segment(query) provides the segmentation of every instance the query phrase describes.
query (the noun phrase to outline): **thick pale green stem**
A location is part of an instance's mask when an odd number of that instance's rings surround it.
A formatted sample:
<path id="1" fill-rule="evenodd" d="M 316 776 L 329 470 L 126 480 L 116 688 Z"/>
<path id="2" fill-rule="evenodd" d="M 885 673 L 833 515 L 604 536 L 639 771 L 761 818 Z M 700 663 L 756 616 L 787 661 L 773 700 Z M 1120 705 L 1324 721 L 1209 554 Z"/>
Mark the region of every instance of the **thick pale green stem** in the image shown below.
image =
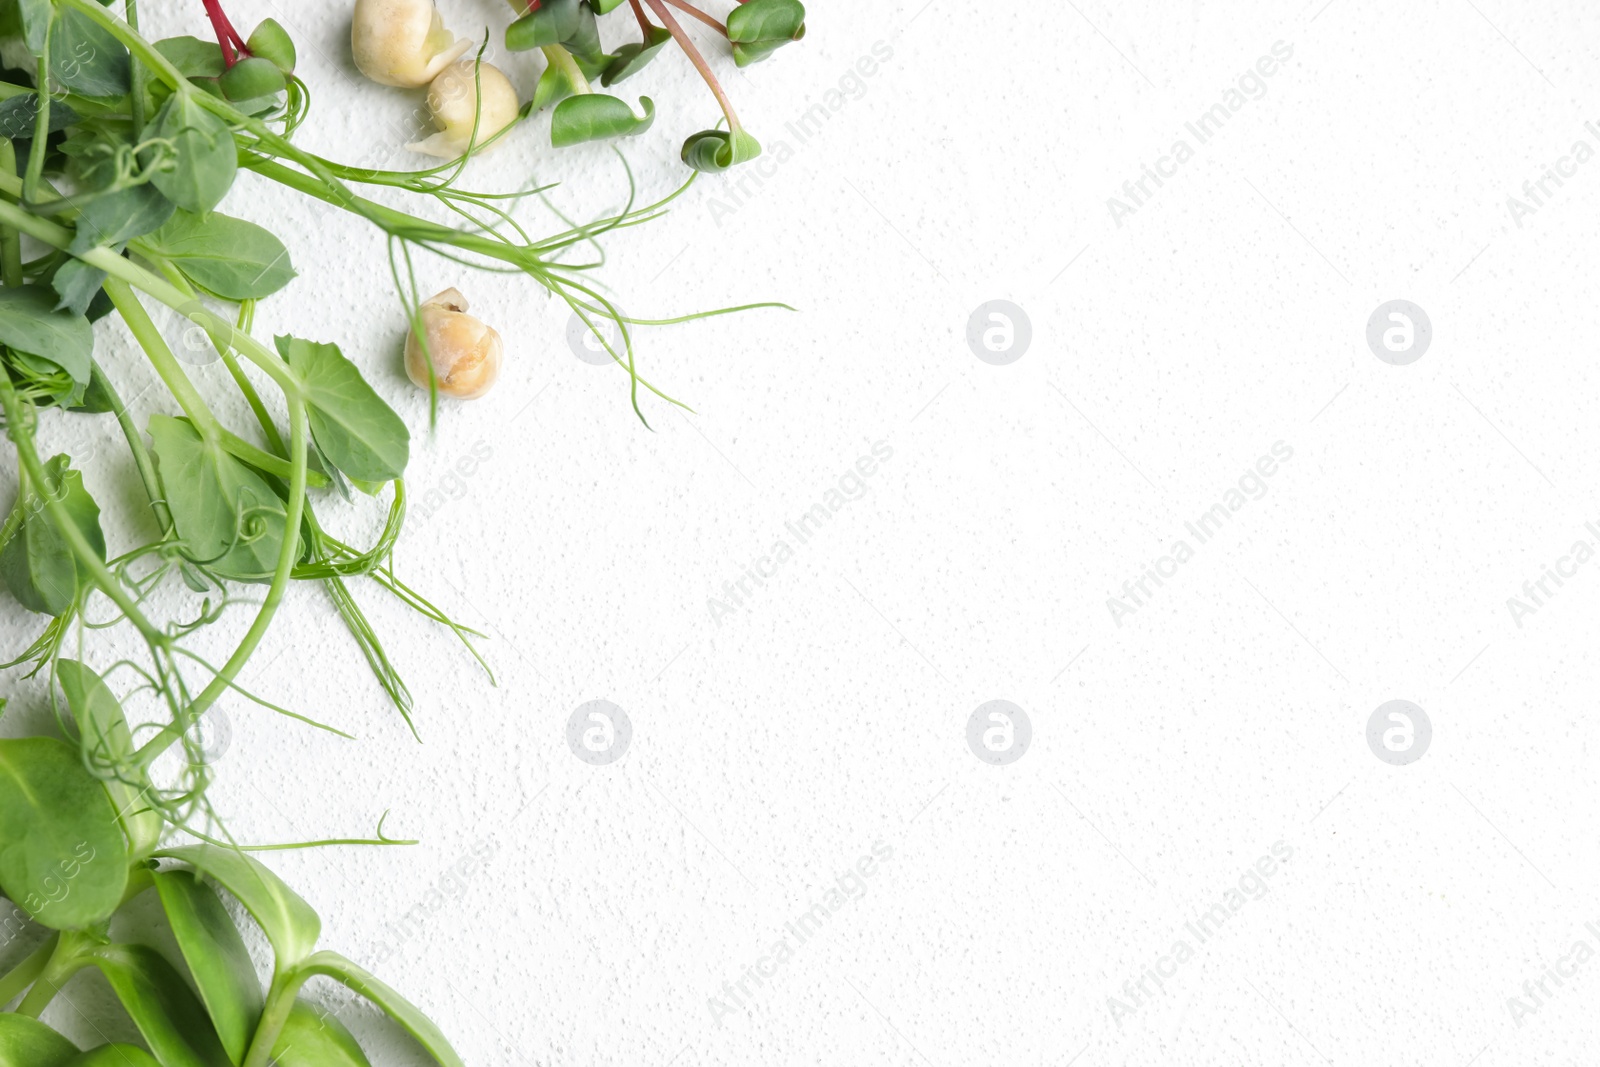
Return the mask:
<path id="1" fill-rule="evenodd" d="M 240 1067 L 267 1067 L 271 1053 L 287 1021 L 299 991 L 308 976 L 293 969 L 284 974 L 275 974 L 266 1000 L 264 1009 L 253 1036 L 245 1059 Z"/>
<path id="2" fill-rule="evenodd" d="M 202 437 L 210 444 L 220 443 L 221 426 L 176 359 L 159 331 L 128 284 L 124 280 L 108 278 L 103 285 L 114 305 L 161 378 Z"/>
<path id="3" fill-rule="evenodd" d="M 0 1008 L 15 998 L 35 982 L 45 969 L 59 940 L 59 934 L 54 934 L 38 948 L 3 977 L 0 977 Z"/>
<path id="4" fill-rule="evenodd" d="M 69 978 L 85 965 L 80 950 L 83 946 L 83 935 L 67 930 L 56 938 L 50 955 L 39 976 L 16 1009 L 16 1014 L 37 1018 L 53 999 Z"/>

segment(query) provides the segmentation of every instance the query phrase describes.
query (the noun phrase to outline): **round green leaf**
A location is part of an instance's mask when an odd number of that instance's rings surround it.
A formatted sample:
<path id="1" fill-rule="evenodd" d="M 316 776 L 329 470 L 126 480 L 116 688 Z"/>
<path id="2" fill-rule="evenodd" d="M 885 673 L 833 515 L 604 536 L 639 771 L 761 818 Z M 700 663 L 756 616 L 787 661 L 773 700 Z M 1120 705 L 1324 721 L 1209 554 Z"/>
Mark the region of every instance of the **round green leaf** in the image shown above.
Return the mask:
<path id="1" fill-rule="evenodd" d="M 283 91 L 286 86 L 285 74 L 277 65 L 265 58 L 253 56 L 236 62 L 221 78 L 219 83 L 226 97 L 233 101 L 241 101 L 266 96 Z"/>
<path id="2" fill-rule="evenodd" d="M 246 41 L 246 49 L 251 55 L 269 60 L 285 74 L 291 73 L 296 65 L 297 55 L 292 39 L 284 28 L 275 19 L 267 18 L 256 26 Z"/>
<path id="3" fill-rule="evenodd" d="M 202 214 L 208 212 L 219 203 L 231 187 L 237 172 L 237 148 L 231 131 L 221 120 L 194 101 L 191 93 L 183 92 L 169 98 L 155 118 L 152 136 L 171 142 L 174 155 L 165 168 L 155 173 L 151 181 L 166 197 L 185 210 Z"/>
<path id="4" fill-rule="evenodd" d="M 116 811 L 102 783 L 85 769 L 75 748 L 53 738 L 36 737 L 0 740 L 0 890 L 41 924 L 58 929 L 79 929 L 107 919 L 118 906 L 127 883 L 129 854 Z"/>
<path id="5" fill-rule="evenodd" d="M 539 9 L 523 16 L 512 23 L 506 30 L 505 42 L 509 51 L 523 51 L 562 43 L 578 32 L 582 15 L 581 0 L 546 0 Z"/>
<path id="6" fill-rule="evenodd" d="M 106 555 L 105 543 L 99 523 L 99 508 L 82 484 L 81 474 L 69 468 L 70 458 L 63 454 L 52 457 L 45 465 L 46 486 L 36 486 L 27 480 L 13 512 L 14 530 L 0 550 L 0 576 L 13 596 L 31 611 L 58 616 L 70 607 L 88 580 L 46 508 L 45 495 L 59 502 L 102 561 Z"/>
<path id="7" fill-rule="evenodd" d="M 258 299 L 279 291 L 296 275 L 288 253 L 281 241 L 264 227 L 214 211 L 203 216 L 181 209 L 159 228 L 134 242 L 134 250 L 170 260 L 193 282 L 211 294 L 230 300 Z"/>
<path id="8" fill-rule="evenodd" d="M 655 118 L 654 104 L 649 97 L 641 97 L 642 117 L 637 117 L 624 101 L 606 94 L 590 93 L 570 97 L 562 101 L 554 110 L 552 116 L 551 137 L 553 146 L 560 147 L 621 136 L 635 136 L 647 130 Z"/>
<path id="9" fill-rule="evenodd" d="M 0 345 L 50 361 L 86 387 L 91 375 L 90 359 L 93 347 L 93 331 L 86 317 L 55 308 L 57 297 L 50 289 L 39 285 L 25 285 L 20 287 L 0 289 Z"/>

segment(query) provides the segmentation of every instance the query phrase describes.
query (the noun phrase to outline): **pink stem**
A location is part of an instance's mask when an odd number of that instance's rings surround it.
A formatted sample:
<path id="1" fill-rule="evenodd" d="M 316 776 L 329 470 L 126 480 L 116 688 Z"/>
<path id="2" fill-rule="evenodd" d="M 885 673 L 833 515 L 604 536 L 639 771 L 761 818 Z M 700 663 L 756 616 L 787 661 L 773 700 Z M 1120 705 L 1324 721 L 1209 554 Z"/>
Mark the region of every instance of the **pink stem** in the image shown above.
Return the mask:
<path id="1" fill-rule="evenodd" d="M 686 54 L 712 92 L 729 123 L 731 136 L 742 129 L 731 103 L 701 54 L 662 0 L 644 0 Z"/>

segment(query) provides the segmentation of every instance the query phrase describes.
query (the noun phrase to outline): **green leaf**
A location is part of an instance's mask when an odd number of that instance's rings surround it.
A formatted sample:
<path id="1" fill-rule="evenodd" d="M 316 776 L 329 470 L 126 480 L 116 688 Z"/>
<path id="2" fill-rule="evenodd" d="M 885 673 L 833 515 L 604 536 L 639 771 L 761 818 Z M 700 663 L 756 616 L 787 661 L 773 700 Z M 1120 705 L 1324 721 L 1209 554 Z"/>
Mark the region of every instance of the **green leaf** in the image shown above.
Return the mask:
<path id="1" fill-rule="evenodd" d="M 602 73 L 602 85 L 607 87 L 632 75 L 645 67 L 672 38 L 670 32 L 660 27 L 651 26 L 647 32 L 644 42 L 624 45 L 617 49 L 612 60 Z"/>
<path id="2" fill-rule="evenodd" d="M 225 1048 L 234 1063 L 242 1062 L 263 1010 L 263 996 L 245 944 L 219 897 L 211 887 L 201 883 L 191 871 L 179 869 L 151 874 L 163 908 L 193 981 Z"/>
<path id="3" fill-rule="evenodd" d="M 534 108 L 543 108 L 549 104 L 577 94 L 584 87 L 579 78 L 584 77 L 575 60 L 572 65 L 552 63 L 548 64 L 538 79 L 532 103 Z"/>
<path id="4" fill-rule="evenodd" d="M 41 924 L 58 929 L 78 929 L 105 920 L 118 906 L 127 882 L 129 857 L 115 809 L 101 782 L 85 769 L 75 748 L 51 737 L 0 740 L 0 890 Z"/>
<path id="5" fill-rule="evenodd" d="M 64 370 L 74 381 L 86 387 L 89 381 L 93 336 L 92 328 L 85 316 L 55 309 L 56 296 L 49 288 L 39 285 L 25 285 L 17 288 L 0 289 L 0 343 L 15 350 L 45 359 Z"/>
<path id="6" fill-rule="evenodd" d="M 227 453 L 219 443 L 205 442 L 188 420 L 153 413 L 148 424 L 167 503 L 187 557 L 210 568 L 221 577 L 244 581 L 268 581 L 275 570 L 287 520 L 283 502 L 257 472 Z"/>
<path id="7" fill-rule="evenodd" d="M 287 84 L 284 72 L 275 64 L 264 58 L 251 56 L 236 62 L 219 80 L 219 84 L 226 98 L 236 102 L 248 101 L 282 92 Z"/>
<path id="8" fill-rule="evenodd" d="M 393 989 L 371 974 L 337 953 L 324 950 L 308 958 L 303 967 L 304 971 L 332 978 L 369 1000 L 403 1028 L 443 1067 L 464 1067 L 463 1062 L 451 1047 L 438 1027 L 417 1008 Z"/>
<path id="9" fill-rule="evenodd" d="M 191 36 L 178 36 L 154 41 L 152 46 L 180 71 L 187 78 L 218 77 L 223 74 L 226 68 L 221 49 L 216 41 L 208 41 Z"/>
<path id="10" fill-rule="evenodd" d="M 64 1067 L 163 1067 L 160 1063 L 143 1049 L 137 1046 L 119 1043 L 102 1045 L 79 1055 L 65 1063 Z"/>
<path id="11" fill-rule="evenodd" d="M 135 249 L 169 259 L 196 285 L 220 298 L 231 300 L 260 299 L 281 289 L 296 275 L 286 249 L 276 236 L 256 224 L 214 212 L 204 216 L 180 209 L 162 227 L 136 241 Z"/>
<path id="12" fill-rule="evenodd" d="M 78 257 L 98 246 L 116 246 L 160 228 L 173 216 L 176 207 L 151 184 L 142 184 L 91 195 L 81 201 L 73 239 L 68 251 Z"/>
<path id="13" fill-rule="evenodd" d="M 86 316 L 107 276 L 105 271 L 90 265 L 79 259 L 68 258 L 59 266 L 51 277 L 51 286 L 59 298 L 54 310 L 65 310 L 75 315 Z M 91 378 L 90 392 L 93 387 Z"/>
<path id="14" fill-rule="evenodd" d="M 510 24 L 506 31 L 505 42 L 509 51 L 524 51 L 563 43 L 579 31 L 582 14 L 581 0 L 546 0 L 538 10 L 528 13 Z"/>
<path id="15" fill-rule="evenodd" d="M 176 970 L 155 950 L 146 946 L 113 943 L 95 946 L 84 954 L 89 963 L 100 970 L 162 1067 L 219 1067 L 227 1056 L 201 1004 Z"/>
<path id="16" fill-rule="evenodd" d="M 30 92 L 10 97 L 0 102 L 0 137 L 28 140 L 33 139 L 38 111 L 38 94 Z M 61 100 L 52 100 L 49 118 L 49 131 L 56 132 L 79 121 L 78 113 Z"/>
<path id="17" fill-rule="evenodd" d="M 60 534 L 46 508 L 47 497 L 58 501 L 103 562 L 107 550 L 99 522 L 99 508 L 82 484 L 80 472 L 70 469 L 70 458 L 62 453 L 45 462 L 46 486 L 36 486 L 26 479 L 7 527 L 13 532 L 0 549 L 0 575 L 13 596 L 29 610 L 59 617 L 74 603 L 80 590 L 88 584 L 65 538 Z"/>
<path id="18" fill-rule="evenodd" d="M 805 8 L 798 0 L 749 0 L 728 14 L 726 27 L 737 65 L 743 67 L 764 58 L 782 45 L 801 39 L 805 33 Z"/>
<path id="19" fill-rule="evenodd" d="M 273 1060 L 277 1067 L 372 1067 L 353 1035 L 334 1017 L 324 1013 L 305 999 L 297 999 L 292 1007 L 287 1021 L 273 1050 Z"/>
<path id="20" fill-rule="evenodd" d="M 89 97 L 117 97 L 129 92 L 131 64 L 127 50 L 112 34 L 85 15 L 71 8 L 58 7 L 56 19 L 50 35 L 50 70 L 56 81 L 67 88 Z"/>
<path id="21" fill-rule="evenodd" d="M 731 136 L 727 131 L 713 130 L 702 131 L 693 135 L 684 142 L 681 154 L 683 161 L 696 170 L 704 172 L 720 172 L 740 163 L 746 162 L 759 156 L 761 152 L 761 146 L 755 138 L 741 129 Z"/>
<path id="22" fill-rule="evenodd" d="M 87 666 L 75 660 L 59 659 L 56 665 L 56 676 L 72 713 L 83 745 L 94 762 L 120 766 L 132 761 L 135 748 L 120 702 L 98 674 Z M 104 783 L 118 811 L 134 857 L 147 856 L 159 843 L 164 821 L 159 813 L 152 810 L 137 788 L 124 781 L 109 779 Z"/>
<path id="23" fill-rule="evenodd" d="M 175 157 L 151 179 L 158 189 L 182 209 L 201 214 L 208 212 L 220 202 L 233 183 L 237 169 L 237 151 L 232 132 L 222 121 L 194 101 L 191 93 L 183 92 L 169 98 L 154 120 L 152 136 L 171 141 Z"/>
<path id="24" fill-rule="evenodd" d="M 620 136 L 635 136 L 647 130 L 653 122 L 655 114 L 653 102 L 647 97 L 641 97 L 642 117 L 635 116 L 631 108 L 622 100 L 605 94 L 591 93 L 571 97 L 562 101 L 553 111 L 551 131 L 552 146 L 559 147 Z"/>
<path id="25" fill-rule="evenodd" d="M 0 1067 L 70 1067 L 79 1053 L 78 1048 L 70 1041 L 43 1023 L 29 1017 L 15 1014 L 0 1014 Z"/>
<path id="26" fill-rule="evenodd" d="M 409 458 L 409 434 L 406 425 L 367 383 L 353 363 L 344 357 L 336 345 L 311 342 L 288 336 L 276 336 L 275 346 L 302 383 L 302 397 L 310 405 L 309 420 L 313 438 L 322 456 L 352 480 L 386 482 L 402 476 Z"/>
<path id="27" fill-rule="evenodd" d="M 311 954 L 320 933 L 320 920 L 309 905 L 260 862 L 243 853 L 211 845 L 192 845 L 159 851 L 155 856 L 185 862 L 205 876 L 221 885 L 235 896 L 263 929 L 274 951 L 279 969 L 284 970 L 296 966 Z"/>
<path id="28" fill-rule="evenodd" d="M 264 58 L 272 62 L 285 74 L 291 73 L 296 65 L 297 54 L 292 39 L 280 23 L 271 18 L 266 18 L 256 26 L 246 41 L 246 49 L 254 56 Z"/>
<path id="29" fill-rule="evenodd" d="M 597 14 L 604 15 L 620 6 L 625 0 L 589 0 Z"/>

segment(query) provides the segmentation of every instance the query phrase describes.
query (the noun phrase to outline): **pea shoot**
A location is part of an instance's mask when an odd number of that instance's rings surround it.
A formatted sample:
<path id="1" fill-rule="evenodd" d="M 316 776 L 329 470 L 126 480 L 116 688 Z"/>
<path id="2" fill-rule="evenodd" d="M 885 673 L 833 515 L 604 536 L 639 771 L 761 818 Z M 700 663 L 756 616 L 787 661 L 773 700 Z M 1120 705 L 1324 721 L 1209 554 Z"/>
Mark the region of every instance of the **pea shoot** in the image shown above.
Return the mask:
<path id="1" fill-rule="evenodd" d="M 207 798 L 213 772 L 199 734 L 206 713 L 225 698 L 347 737 L 341 730 L 247 690 L 242 679 L 296 581 L 314 583 L 327 595 L 389 702 L 414 732 L 412 694 L 350 588 L 365 579 L 456 640 L 487 671 L 472 630 L 451 619 L 394 571 L 391 555 L 404 523 L 412 432 L 362 374 L 372 352 L 349 354 L 327 338 L 253 335 L 254 308 L 295 279 L 292 251 L 270 230 L 220 210 L 242 169 L 302 194 L 305 210 L 349 212 L 381 234 L 410 334 L 405 367 L 438 406 L 489 389 L 502 356 L 499 334 L 471 317 L 455 289 L 422 301 L 411 261 L 423 249 L 472 269 L 525 276 L 590 324 L 612 319 L 622 340 L 608 351 L 628 375 L 631 406 L 642 422 L 641 393 L 682 407 L 638 373 L 631 328 L 682 320 L 625 317 L 592 279 L 600 262 L 572 262 L 569 252 L 659 217 L 688 184 L 654 204 L 628 203 L 615 214 L 534 239 L 514 213 L 536 187 L 495 194 L 461 187 L 466 160 L 507 136 L 538 107 L 551 106 L 555 146 L 639 133 L 655 115 L 597 91 L 634 74 L 672 40 L 711 87 L 727 126 L 690 137 L 681 156 L 696 171 L 724 170 L 760 152 L 668 4 L 717 31 L 742 67 L 804 34 L 804 10 L 796 0 L 746 0 L 721 21 L 682 0 L 628 0 L 643 40 L 605 50 L 595 22 L 622 0 L 537 0 L 517 8 L 505 40 L 513 50 L 541 50 L 547 63 L 534 100 L 518 107 L 508 81 L 447 30 L 430 0 L 355 4 L 356 61 L 372 78 L 429 92 L 438 134 L 422 144 L 448 161 L 416 172 L 351 166 L 301 149 L 292 138 L 312 109 L 291 36 L 270 18 L 243 35 L 216 0 L 201 0 L 216 41 L 141 34 L 134 0 L 115 11 L 94 0 L 0 0 L 0 33 L 25 45 L 29 70 L 0 70 L 0 418 L 17 457 L 18 499 L 0 524 L 0 584 L 41 626 L 34 642 L 8 664 L 47 681 L 54 732 L 0 740 L 0 890 L 45 937 L 35 950 L 0 973 L 0 1064 L 173 1067 L 370 1067 L 354 1036 L 302 995 L 307 980 L 325 976 L 372 1002 L 444 1067 L 462 1064 L 441 1031 L 412 1003 L 352 961 L 321 947 L 318 915 L 255 855 L 284 847 L 409 844 L 384 833 L 326 841 L 247 845 L 234 839 Z M 51 420 L 120 443 L 131 461 L 132 528 L 151 531 L 144 544 L 113 545 L 74 454 L 44 455 L 38 429 Z M 101 973 L 143 1039 L 82 1050 L 39 1019 L 69 979 L 87 969 Z M 213 354 L 250 414 L 241 424 L 212 405 L 151 314 L 179 317 Z M 130 370 L 96 347 L 93 321 L 114 315 L 166 391 L 142 426 L 123 401 Z M 113 933 L 112 920 L 132 899 L 153 891 L 167 928 L 161 949 Z M 349 545 L 324 528 L 318 511 L 342 506 L 377 509 L 383 525 L 369 545 Z M 232 898 L 263 932 L 273 954 L 270 976 L 260 982 L 226 899 Z M 374 187 L 458 217 L 454 227 L 361 195 Z"/>

